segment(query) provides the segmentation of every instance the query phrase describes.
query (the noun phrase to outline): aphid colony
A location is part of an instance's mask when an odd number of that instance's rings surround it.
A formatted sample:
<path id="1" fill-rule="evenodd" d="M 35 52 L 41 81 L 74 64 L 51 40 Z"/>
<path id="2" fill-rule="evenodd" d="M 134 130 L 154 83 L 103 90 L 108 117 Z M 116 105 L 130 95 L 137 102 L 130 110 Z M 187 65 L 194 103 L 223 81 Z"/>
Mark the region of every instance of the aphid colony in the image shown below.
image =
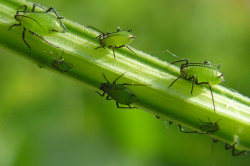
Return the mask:
<path id="1" fill-rule="evenodd" d="M 22 38 L 27 47 L 31 48 L 25 39 L 25 35 L 26 31 L 38 37 L 54 47 L 59 48 L 45 39 L 44 37 L 50 35 L 57 33 L 63 33 L 67 31 L 65 26 L 62 21 L 63 17 L 60 17 L 55 9 L 51 7 L 48 9 L 38 4 L 34 4 L 32 10 L 28 11 L 26 5 L 22 6 L 23 10 L 18 10 L 14 17 L 18 23 L 10 26 L 9 30 L 16 26 L 21 26 L 23 29 Z M 220 65 L 218 67 L 214 67 L 210 62 L 206 61 L 202 63 L 190 63 L 188 59 L 184 59 L 170 63 L 173 64 L 180 62 L 185 62 L 180 65 L 180 76 L 175 79 L 169 86 L 170 88 L 178 79 L 182 78 L 189 81 L 192 81 L 191 95 L 193 94 L 194 84 L 200 85 L 204 84 L 209 86 L 211 94 L 214 113 L 216 111 L 212 88 L 212 85 L 217 85 L 224 81 L 223 74 L 219 71 Z M 107 93 L 106 100 L 115 100 L 117 108 L 124 108 L 131 109 L 136 107 L 130 105 L 134 103 L 139 100 L 138 99 L 134 92 L 126 86 L 146 86 L 148 85 L 141 84 L 125 83 L 119 84 L 115 83 L 126 73 L 124 73 L 119 76 L 111 83 L 109 81 L 106 77 L 104 73 L 102 73 L 106 83 L 101 83 L 100 89 L 103 93 L 96 91 L 102 97 Z M 100 33 L 96 38 L 99 42 L 99 46 L 95 49 L 106 47 L 112 49 L 115 60 L 115 49 L 125 47 L 129 49 L 133 53 L 134 53 L 128 45 L 136 37 L 131 34 L 131 30 L 125 31 L 122 30 L 118 27 L 117 31 L 109 33 L 110 32 L 104 33 L 92 27 L 88 27 L 94 29 Z M 181 132 L 186 133 L 191 133 L 206 134 L 208 135 L 213 134 L 219 130 L 218 119 L 216 122 L 212 122 L 208 117 L 208 123 L 201 120 L 200 131 L 185 131 L 180 124 L 178 125 Z M 66 63 L 63 57 L 63 52 L 61 58 L 56 58 L 53 54 L 52 67 L 61 72 L 68 72 L 75 66 L 72 64 Z M 225 144 L 225 150 L 232 148 L 232 155 L 235 156 L 243 153 L 246 151 L 242 151 L 237 153 L 236 154 L 235 149 L 236 141 L 233 145 Z M 36 11 L 36 6 L 43 10 Z M 215 138 L 213 142 L 218 142 Z M 128 105 L 125 107 L 120 105 Z M 168 124 L 172 124 L 171 120 Z M 155 117 L 160 118 L 159 115 Z M 49 13 L 53 12 L 53 14 Z"/>

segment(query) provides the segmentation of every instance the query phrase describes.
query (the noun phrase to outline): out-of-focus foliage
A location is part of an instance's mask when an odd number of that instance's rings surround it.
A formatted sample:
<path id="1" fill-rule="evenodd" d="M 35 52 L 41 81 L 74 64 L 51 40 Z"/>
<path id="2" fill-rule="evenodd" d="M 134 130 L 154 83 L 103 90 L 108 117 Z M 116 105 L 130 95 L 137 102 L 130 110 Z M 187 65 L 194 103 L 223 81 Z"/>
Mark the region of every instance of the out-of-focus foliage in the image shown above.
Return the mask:
<path id="1" fill-rule="evenodd" d="M 250 155 L 233 157 L 230 151 L 225 151 L 223 143 L 214 144 L 214 150 L 212 151 L 212 140 L 205 136 L 180 133 L 176 125 L 165 127 L 160 119 L 158 120 L 152 115 L 140 110 L 126 110 L 116 109 L 114 101 L 108 101 L 99 97 L 96 93 L 77 82 L 43 69 L 21 57 L 15 55 L 14 51 L 0 47 L 0 133 L 0 165 L 7 166 L 66 166 L 70 165 L 105 166 L 160 166 L 171 165 L 176 166 L 181 165 L 204 166 L 212 164 L 212 152 L 215 157 L 215 165 L 226 165 L 231 166 L 236 165 L 247 166 L 250 162 Z M 227 81 L 224 85 L 230 87 L 245 95 L 250 95 L 249 82 L 249 47 L 250 37 L 249 33 L 250 23 L 249 17 L 250 11 L 250 3 L 246 0 L 223 0 L 219 1 L 181 0 L 174 1 L 168 0 L 157 0 L 153 1 L 137 0 L 118 1 L 110 0 L 97 0 L 93 1 L 81 0 L 40 0 L 39 3 L 47 7 L 54 6 L 61 15 L 84 25 L 91 25 L 103 31 L 114 31 L 119 25 L 123 30 L 133 29 L 133 32 L 137 37 L 131 46 L 170 62 L 177 60 L 165 51 L 169 49 L 179 56 L 197 62 L 207 60 L 217 64 L 222 64 L 222 70 Z"/>

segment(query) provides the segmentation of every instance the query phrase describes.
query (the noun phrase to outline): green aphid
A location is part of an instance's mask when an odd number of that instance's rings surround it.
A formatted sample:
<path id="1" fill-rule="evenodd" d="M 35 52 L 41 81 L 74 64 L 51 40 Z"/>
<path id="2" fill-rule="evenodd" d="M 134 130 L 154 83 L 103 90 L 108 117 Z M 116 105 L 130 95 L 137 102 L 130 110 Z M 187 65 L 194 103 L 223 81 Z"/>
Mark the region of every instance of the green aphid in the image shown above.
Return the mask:
<path id="1" fill-rule="evenodd" d="M 103 97 L 106 93 L 107 95 L 106 99 L 109 100 L 115 100 L 117 108 L 127 108 L 129 109 L 133 108 L 137 108 L 135 107 L 131 107 L 130 105 L 138 100 L 137 96 L 135 95 L 133 91 L 126 87 L 124 86 L 146 86 L 143 84 L 130 84 L 126 83 L 120 84 L 116 84 L 116 81 L 122 77 L 125 73 L 122 74 L 118 77 L 111 83 L 109 82 L 103 72 L 103 76 L 107 83 L 101 83 L 100 91 L 101 89 L 103 92 L 103 94 L 102 94 L 97 91 L 96 91 L 99 95 Z M 129 106 L 127 107 L 122 107 L 118 105 L 121 104 Z"/>
<path id="2" fill-rule="evenodd" d="M 14 24 L 9 27 L 9 31 L 12 27 L 17 26 L 22 26 L 23 28 L 22 38 L 26 45 L 30 48 L 30 45 L 26 42 L 25 37 L 25 33 L 27 29 L 31 34 L 35 35 L 54 47 L 57 47 L 45 39 L 44 40 L 44 36 L 51 35 L 55 33 L 55 32 L 59 32 L 63 33 L 66 32 L 66 28 L 63 23 L 61 19 L 64 17 L 60 17 L 54 8 L 51 7 L 48 9 L 38 4 L 34 4 L 32 9 L 31 11 L 27 11 L 27 4 L 20 8 L 24 8 L 24 10 L 22 11 L 17 11 L 15 16 L 13 17 L 19 22 L 18 24 Z M 39 11 L 35 11 L 35 7 L 39 7 L 46 11 L 43 12 Z M 54 12 L 55 15 L 49 14 L 49 12 Z"/>
<path id="3" fill-rule="evenodd" d="M 201 120 L 199 121 L 204 124 L 200 126 L 200 129 L 202 131 L 197 133 L 204 134 L 209 134 L 207 135 L 213 134 L 219 130 L 219 126 L 218 123 L 220 119 L 213 123 L 213 121 L 212 123 L 208 117 L 208 119 L 210 121 L 206 122 L 205 122 Z"/>
<path id="4" fill-rule="evenodd" d="M 136 38 L 137 37 L 129 33 L 133 30 L 123 31 L 118 27 L 117 31 L 116 32 L 108 33 L 110 32 L 104 33 L 96 29 L 98 31 L 102 33 L 95 38 L 98 38 L 100 46 L 95 49 L 102 48 L 106 49 L 105 48 L 105 47 L 112 48 L 114 56 L 115 59 L 115 49 L 125 47 L 129 49 L 130 51 L 134 53 L 129 47 L 128 44 L 132 42 L 134 38 Z"/>
<path id="5" fill-rule="evenodd" d="M 213 121 L 212 123 L 208 117 L 209 122 L 208 120 L 208 122 L 204 122 L 200 120 L 201 124 L 202 123 L 204 124 L 200 126 L 200 128 L 201 132 L 195 131 L 197 130 L 193 131 L 185 131 L 180 124 L 178 125 L 181 132 L 186 133 L 192 133 L 205 134 L 209 134 L 207 135 L 213 134 L 219 130 L 219 126 L 218 124 L 219 120 L 213 123 Z M 171 120 L 169 124 L 172 124 L 173 123 Z"/>
<path id="6" fill-rule="evenodd" d="M 52 67 L 63 73 L 65 72 L 69 72 L 74 66 L 73 64 L 66 63 L 63 57 L 63 55 L 61 55 L 60 59 L 59 59 L 54 56 L 54 60 L 52 62 Z"/>
<path id="7" fill-rule="evenodd" d="M 181 64 L 180 68 L 180 72 L 181 76 L 180 76 L 175 80 L 171 83 L 169 87 L 171 87 L 178 79 L 182 78 L 188 80 L 192 80 L 193 82 L 192 86 L 191 93 L 192 94 L 194 88 L 194 84 L 201 85 L 201 84 L 205 84 L 209 86 L 212 98 L 212 99 L 214 110 L 215 112 L 215 107 L 212 89 L 211 85 L 215 85 L 219 84 L 224 81 L 223 73 L 222 73 L 219 71 L 220 65 L 216 68 L 210 62 L 206 61 L 203 63 L 188 63 L 190 62 L 186 59 L 177 61 L 170 63 L 172 64 L 185 61 L 185 63 Z"/>

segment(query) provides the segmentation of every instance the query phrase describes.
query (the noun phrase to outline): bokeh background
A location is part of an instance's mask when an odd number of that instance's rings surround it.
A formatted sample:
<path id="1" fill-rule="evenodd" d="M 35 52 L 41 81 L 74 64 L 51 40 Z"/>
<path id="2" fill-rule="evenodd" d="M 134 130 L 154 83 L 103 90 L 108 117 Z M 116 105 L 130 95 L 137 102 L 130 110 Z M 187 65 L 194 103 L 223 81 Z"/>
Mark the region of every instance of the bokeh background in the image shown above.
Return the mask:
<path id="1" fill-rule="evenodd" d="M 214 164 L 219 166 L 223 165 L 232 166 L 250 166 L 250 154 L 236 157 L 231 157 L 231 151 L 225 151 L 223 142 L 212 145 L 212 139 L 203 135 L 182 134 L 176 125 L 164 125 L 163 121 L 148 113 L 141 110 L 118 110 L 113 101 L 107 101 L 80 83 L 39 67 L 20 56 L 16 53 L 0 46 L 0 166 L 7 166 L 123 166 L 208 166 Z M 222 70 L 225 76 L 226 82 L 223 86 L 230 87 L 247 96 L 250 95 L 249 83 L 250 41 L 250 0 L 163 0 L 71 0 L 39 0 L 35 1 L 47 7 L 54 6 L 60 14 L 83 25 L 91 25 L 103 31 L 115 31 L 118 26 L 125 30 L 132 29 L 137 38 L 131 46 L 157 57 L 165 61 L 173 62 L 173 57 L 165 51 L 169 50 L 180 57 L 189 59 L 194 62 L 201 62 L 208 60 L 216 64 L 222 64 Z"/>

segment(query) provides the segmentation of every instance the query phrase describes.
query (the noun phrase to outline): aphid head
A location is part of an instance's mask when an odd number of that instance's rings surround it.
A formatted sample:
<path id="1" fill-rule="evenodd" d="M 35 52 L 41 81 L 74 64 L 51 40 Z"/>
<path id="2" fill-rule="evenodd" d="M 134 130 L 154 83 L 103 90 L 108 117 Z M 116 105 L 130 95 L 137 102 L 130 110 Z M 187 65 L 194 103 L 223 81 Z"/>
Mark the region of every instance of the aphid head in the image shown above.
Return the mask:
<path id="1" fill-rule="evenodd" d="M 223 74 L 224 73 L 218 73 L 218 77 L 220 81 L 221 82 L 225 82 L 225 80 Z"/>
<path id="2" fill-rule="evenodd" d="M 185 64 L 181 64 L 180 69 L 180 71 L 181 75 L 185 75 L 185 68 L 188 66 Z"/>
<path id="3" fill-rule="evenodd" d="M 108 87 L 109 83 L 101 83 L 101 85 L 100 90 L 105 91 L 106 91 L 107 87 Z"/>
<path id="4" fill-rule="evenodd" d="M 136 36 L 130 35 L 129 34 L 129 39 L 132 40 L 135 38 L 136 38 Z"/>

